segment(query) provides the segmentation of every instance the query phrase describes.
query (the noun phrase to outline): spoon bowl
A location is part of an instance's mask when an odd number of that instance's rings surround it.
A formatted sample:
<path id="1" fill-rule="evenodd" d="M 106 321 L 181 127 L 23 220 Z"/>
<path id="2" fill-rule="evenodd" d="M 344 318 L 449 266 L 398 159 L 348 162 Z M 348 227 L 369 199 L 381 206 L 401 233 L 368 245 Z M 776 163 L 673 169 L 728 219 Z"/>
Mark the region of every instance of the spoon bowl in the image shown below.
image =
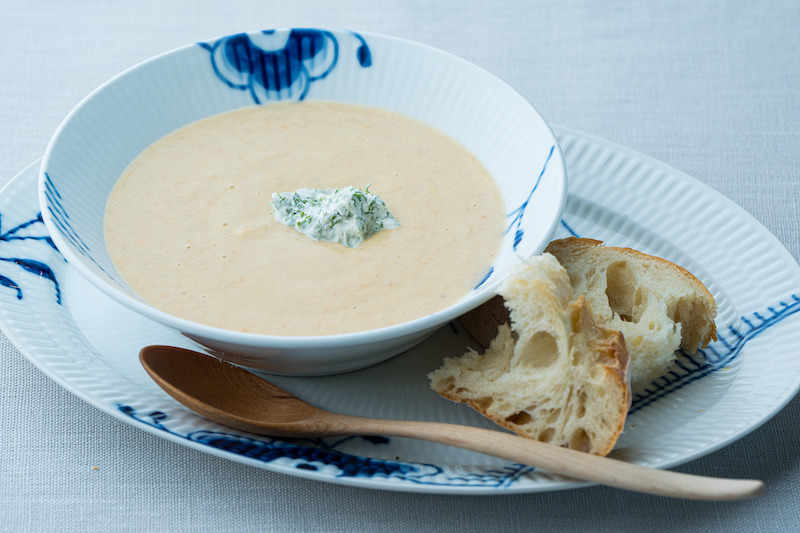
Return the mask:
<path id="1" fill-rule="evenodd" d="M 444 423 L 368 418 L 330 412 L 311 405 L 250 372 L 222 360 L 186 349 L 166 346 L 147 346 L 140 351 L 140 363 L 157 384 L 180 403 L 208 419 L 233 428 L 253 433 L 278 437 L 317 437 L 354 435 L 416 438 L 451 445 L 543 469 L 555 474 L 629 490 L 672 497 L 701 500 L 733 500 L 754 497 L 763 492 L 763 482 L 756 480 L 740 480 L 706 477 L 648 468 L 630 463 L 555 446 L 504 432 Z"/>
<path id="2" fill-rule="evenodd" d="M 186 349 L 164 346 L 148 346 L 140 351 L 140 361 L 147 372 L 165 391 L 177 400 L 202 416 L 234 428 L 254 433 L 280 437 L 317 437 L 335 435 L 318 422 L 318 414 L 324 412 L 294 396 L 273 384 L 223 360 Z"/>

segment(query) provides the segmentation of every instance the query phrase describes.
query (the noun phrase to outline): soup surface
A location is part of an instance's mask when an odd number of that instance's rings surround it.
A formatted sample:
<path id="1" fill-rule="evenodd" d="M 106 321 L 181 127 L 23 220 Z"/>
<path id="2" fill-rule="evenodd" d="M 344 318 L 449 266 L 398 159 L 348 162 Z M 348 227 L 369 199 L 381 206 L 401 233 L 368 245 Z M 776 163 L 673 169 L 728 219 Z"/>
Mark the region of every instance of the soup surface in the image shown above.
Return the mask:
<path id="1" fill-rule="evenodd" d="M 238 331 L 279 335 L 316 335 L 345 333 L 397 324 L 443 309 L 463 297 L 489 272 L 504 231 L 504 208 L 499 188 L 479 161 L 454 139 L 414 119 L 381 109 L 329 102 L 307 102 L 260 105 L 214 116 L 177 130 L 148 147 L 126 168 L 111 193 L 105 212 L 105 241 L 114 264 L 130 287 L 153 306 L 175 315 L 209 325 Z M 382 230 L 353 249 L 338 243 L 316 241 L 275 220 L 271 194 L 306 188 L 341 188 L 349 185 L 366 188 L 381 197 L 401 227 Z"/>

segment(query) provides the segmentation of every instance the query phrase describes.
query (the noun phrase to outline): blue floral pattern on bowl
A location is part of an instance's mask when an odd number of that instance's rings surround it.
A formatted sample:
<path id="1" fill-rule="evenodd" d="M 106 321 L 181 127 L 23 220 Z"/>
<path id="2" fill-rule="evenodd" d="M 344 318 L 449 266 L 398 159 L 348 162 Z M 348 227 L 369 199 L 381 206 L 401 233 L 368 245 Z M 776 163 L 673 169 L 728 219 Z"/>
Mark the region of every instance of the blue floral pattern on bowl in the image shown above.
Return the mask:
<path id="1" fill-rule="evenodd" d="M 249 92 L 255 104 L 265 103 L 270 100 L 291 100 L 300 101 L 304 99 L 313 83 L 328 76 L 337 65 L 339 58 L 339 43 L 335 35 L 329 31 L 314 29 L 293 29 L 286 34 L 272 30 L 263 31 L 258 34 L 238 34 L 224 37 L 212 43 L 198 43 L 210 53 L 211 66 L 219 79 L 231 88 Z M 365 68 L 372 65 L 371 50 L 362 36 L 352 32 L 353 37 L 360 43 L 356 53 L 356 58 L 360 66 Z"/>

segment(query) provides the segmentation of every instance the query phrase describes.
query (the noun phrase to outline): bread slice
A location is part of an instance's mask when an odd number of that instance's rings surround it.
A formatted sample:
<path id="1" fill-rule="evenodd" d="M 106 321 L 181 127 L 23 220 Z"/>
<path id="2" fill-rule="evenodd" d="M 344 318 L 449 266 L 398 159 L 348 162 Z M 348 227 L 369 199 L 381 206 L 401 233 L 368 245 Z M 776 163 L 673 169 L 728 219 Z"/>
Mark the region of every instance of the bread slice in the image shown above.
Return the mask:
<path id="1" fill-rule="evenodd" d="M 632 385 L 649 383 L 668 372 L 669 367 L 676 359 L 675 351 L 681 349 L 691 354 L 717 338 L 714 321 L 717 311 L 716 303 L 706 287 L 693 275 L 681 267 L 663 259 L 645 254 L 632 249 L 604 246 L 601 241 L 571 237 L 553 242 L 544 250 L 557 258 L 569 275 L 574 292 L 585 296 L 603 326 L 623 332 L 631 360 L 630 381 Z M 496 297 L 459 318 L 461 323 L 482 347 L 488 347 L 497 333 L 498 325 L 509 321 L 509 315 L 502 296 Z"/>
<path id="2" fill-rule="evenodd" d="M 715 322 L 717 307 L 713 297 L 704 285 L 687 270 L 666 260 L 645 254 L 632 249 L 604 246 L 601 241 L 571 237 L 551 242 L 546 251 L 555 256 L 568 273 L 575 293 L 585 295 L 593 310 L 605 326 L 622 332 L 631 358 L 631 383 L 649 382 L 665 374 L 676 358 L 675 351 L 680 349 L 692 354 L 717 339 Z"/>
<path id="3" fill-rule="evenodd" d="M 599 455 L 606 455 L 613 447 L 622 429 L 630 404 L 630 389 L 628 383 L 628 356 L 622 334 L 598 325 L 584 297 L 572 301 L 572 289 L 566 272 L 552 255 L 544 254 L 533 258 L 517 267 L 501 290 L 509 311 L 510 324 L 500 323 L 495 337 L 483 355 L 471 349 L 460 358 L 446 358 L 441 368 L 428 374 L 432 388 L 448 399 L 467 404 L 500 425 L 523 436 Z"/>

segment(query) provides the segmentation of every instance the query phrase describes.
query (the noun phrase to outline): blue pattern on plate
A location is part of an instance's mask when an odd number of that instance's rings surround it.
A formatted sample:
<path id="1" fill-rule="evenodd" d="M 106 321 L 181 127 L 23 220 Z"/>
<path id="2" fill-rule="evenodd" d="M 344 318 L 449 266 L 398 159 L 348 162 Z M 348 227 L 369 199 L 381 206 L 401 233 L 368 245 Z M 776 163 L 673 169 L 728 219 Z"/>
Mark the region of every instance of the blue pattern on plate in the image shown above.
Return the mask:
<path id="1" fill-rule="evenodd" d="M 574 237 L 578 237 L 579 236 L 571 226 L 563 219 L 560 222 L 561 226 L 572 236 Z"/>
<path id="2" fill-rule="evenodd" d="M 316 471 L 322 467 L 338 469 L 337 477 L 370 477 L 390 478 L 416 484 L 458 486 L 494 487 L 501 488 L 509 485 L 533 469 L 524 465 L 512 465 L 478 474 L 467 474 L 460 476 L 446 475 L 441 467 L 431 464 L 384 460 L 362 457 L 338 451 L 343 444 L 354 439 L 363 439 L 377 446 L 388 444 L 389 440 L 382 437 L 347 437 L 335 440 L 317 439 L 292 439 L 282 440 L 265 438 L 261 439 L 227 432 L 202 430 L 194 431 L 184 434 L 171 430 L 168 426 L 169 416 L 158 410 L 141 417 L 132 406 L 118 404 L 117 409 L 129 417 L 147 425 L 181 438 L 245 457 L 268 463 L 278 460 L 290 460 L 292 467 L 299 470 Z"/>
<path id="3" fill-rule="evenodd" d="M 777 307 L 769 306 L 766 312 L 755 312 L 748 316 L 741 316 L 744 327 L 741 331 L 730 325 L 727 330 L 718 335 L 718 341 L 692 355 L 682 351 L 673 369 L 667 374 L 653 381 L 644 392 L 634 396 L 629 414 L 637 411 L 659 399 L 693 382 L 727 366 L 739 356 L 746 343 L 766 330 L 800 311 L 800 297 L 792 293 L 788 302 L 780 301 Z"/>
<path id="4" fill-rule="evenodd" d="M 329 31 L 314 29 L 292 29 L 288 33 L 269 30 L 247 35 L 243 33 L 224 37 L 212 43 L 197 43 L 209 52 L 213 71 L 221 81 L 231 88 L 249 92 L 254 102 L 260 104 L 270 100 L 287 100 L 300 101 L 305 99 L 312 83 L 324 79 L 333 71 L 339 60 L 339 42 L 334 34 Z M 359 43 L 356 53 L 356 59 L 361 67 L 366 68 L 372 65 L 372 53 L 364 38 L 356 33 L 350 32 Z"/>
<path id="5" fill-rule="evenodd" d="M 52 268 L 45 263 L 37 259 L 16 257 L 12 255 L 8 256 L 4 253 L 11 250 L 12 243 L 23 241 L 36 241 L 44 243 L 53 250 L 57 250 L 44 225 L 41 213 L 37 213 L 35 217 L 16 225 L 6 231 L 2 231 L 2 215 L 0 215 L 0 245 L 2 249 L 0 257 L 0 262 L 20 267 L 25 272 L 30 273 L 49 280 L 53 283 L 57 303 L 61 305 L 61 289 Z M 16 292 L 16 298 L 20 301 L 23 297 L 22 286 L 10 276 L 17 277 L 9 272 L 7 276 L 0 273 L 0 286 L 11 289 Z"/>

